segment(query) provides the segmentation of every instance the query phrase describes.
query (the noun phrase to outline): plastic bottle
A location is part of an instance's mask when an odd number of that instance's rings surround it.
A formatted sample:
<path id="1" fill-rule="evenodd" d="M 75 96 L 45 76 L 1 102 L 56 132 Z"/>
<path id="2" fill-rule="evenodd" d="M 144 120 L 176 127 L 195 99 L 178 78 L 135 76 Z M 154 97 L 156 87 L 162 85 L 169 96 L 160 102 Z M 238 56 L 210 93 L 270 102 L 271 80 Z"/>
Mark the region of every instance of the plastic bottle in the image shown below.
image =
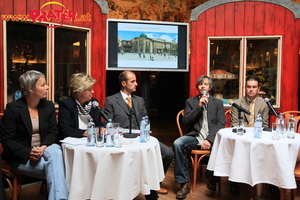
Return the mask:
<path id="1" fill-rule="evenodd" d="M 148 116 L 145 116 L 145 120 L 146 124 L 145 126 L 146 134 L 146 138 L 148 142 L 150 139 L 150 121 Z"/>
<path id="2" fill-rule="evenodd" d="M 95 146 L 96 141 L 95 140 L 96 138 L 95 134 L 96 130 L 95 129 L 95 125 L 92 118 L 87 119 L 89 120 L 87 127 L 87 146 Z"/>
<path id="3" fill-rule="evenodd" d="M 146 143 L 147 142 L 145 130 L 145 125 L 146 125 L 145 121 L 145 117 L 142 117 L 142 119 L 140 123 L 140 142 L 142 143 Z"/>
<path id="4" fill-rule="evenodd" d="M 114 147 L 114 129 L 112 121 L 112 119 L 108 119 L 108 121 L 106 125 L 106 142 L 105 146 L 108 147 Z"/>
<path id="5" fill-rule="evenodd" d="M 261 138 L 262 132 L 262 121 L 261 114 L 257 114 L 257 116 L 255 120 L 254 127 L 254 138 L 259 138 L 257 139 Z"/>
<path id="6" fill-rule="evenodd" d="M 284 138 L 284 134 L 285 124 L 285 120 L 283 116 L 283 113 L 280 113 L 278 120 L 278 126 L 279 130 L 280 138 Z"/>
<path id="7" fill-rule="evenodd" d="M 288 122 L 287 131 L 287 138 L 292 139 L 296 138 L 295 137 L 296 127 L 296 121 L 293 114 L 292 116 L 291 114 L 291 116 Z"/>

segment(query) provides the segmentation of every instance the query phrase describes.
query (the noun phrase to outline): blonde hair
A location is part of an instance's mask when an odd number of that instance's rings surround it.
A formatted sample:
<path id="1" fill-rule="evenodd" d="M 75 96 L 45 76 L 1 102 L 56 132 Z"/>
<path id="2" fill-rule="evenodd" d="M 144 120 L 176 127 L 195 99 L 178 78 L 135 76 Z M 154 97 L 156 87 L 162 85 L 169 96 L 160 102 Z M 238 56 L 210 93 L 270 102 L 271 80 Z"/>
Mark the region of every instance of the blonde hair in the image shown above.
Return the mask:
<path id="1" fill-rule="evenodd" d="M 70 78 L 69 93 L 70 96 L 74 97 L 72 98 L 77 98 L 77 92 L 82 92 L 86 90 L 95 85 L 96 81 L 95 79 L 88 75 L 84 73 L 75 73 L 77 74 L 73 74 Z"/>

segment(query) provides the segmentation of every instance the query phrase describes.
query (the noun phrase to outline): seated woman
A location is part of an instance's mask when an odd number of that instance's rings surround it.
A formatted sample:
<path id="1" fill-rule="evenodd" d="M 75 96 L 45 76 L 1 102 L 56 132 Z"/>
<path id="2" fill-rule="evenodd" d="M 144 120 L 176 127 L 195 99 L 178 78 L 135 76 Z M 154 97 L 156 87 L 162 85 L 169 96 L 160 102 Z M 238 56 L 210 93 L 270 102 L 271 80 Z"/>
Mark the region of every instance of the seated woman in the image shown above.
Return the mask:
<path id="1" fill-rule="evenodd" d="M 94 92 L 93 87 L 96 82 L 92 77 L 84 73 L 77 73 L 72 75 L 70 79 L 69 92 L 70 97 L 67 98 L 59 102 L 59 114 L 58 118 L 59 136 L 60 139 L 64 139 L 66 137 L 74 137 L 78 138 L 82 137 L 87 136 L 87 130 L 88 118 L 92 118 L 96 126 L 102 127 L 100 131 L 104 133 L 105 130 L 104 125 L 100 120 L 101 115 L 99 111 L 96 107 L 93 107 L 93 102 L 98 100 L 92 97 Z"/>
<path id="2" fill-rule="evenodd" d="M 68 190 L 65 179 L 64 162 L 61 147 L 56 144 L 58 132 L 54 106 L 53 102 L 46 100 L 47 94 L 49 87 L 46 82 L 45 75 L 40 72 L 32 70 L 25 73 L 19 78 L 21 93 L 22 91 L 22 98 L 7 104 L 6 109 L 1 122 L 2 142 L 4 150 L 3 153 L 3 158 L 10 166 L 14 170 L 24 175 L 42 179 L 46 179 L 47 183 L 48 195 L 49 200 L 68 200 Z"/>

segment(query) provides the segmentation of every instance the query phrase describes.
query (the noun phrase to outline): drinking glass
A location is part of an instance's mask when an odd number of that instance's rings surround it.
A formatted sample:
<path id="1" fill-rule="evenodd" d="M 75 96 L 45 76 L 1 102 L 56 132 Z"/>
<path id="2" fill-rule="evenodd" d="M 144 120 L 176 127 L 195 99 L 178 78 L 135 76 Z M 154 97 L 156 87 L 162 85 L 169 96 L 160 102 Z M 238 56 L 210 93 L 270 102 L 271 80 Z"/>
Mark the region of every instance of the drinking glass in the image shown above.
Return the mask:
<path id="1" fill-rule="evenodd" d="M 271 136 L 273 140 L 279 140 L 280 139 L 280 135 L 281 135 L 279 131 L 279 126 L 278 128 L 279 124 L 277 123 L 272 123 L 272 131 Z"/>
<path id="2" fill-rule="evenodd" d="M 105 135 L 104 134 L 100 132 L 101 127 L 96 127 L 96 147 L 103 147 L 104 145 L 104 141 Z"/>
<path id="3" fill-rule="evenodd" d="M 115 147 L 120 148 L 122 147 L 123 141 L 123 135 L 122 128 L 120 126 L 116 126 L 118 127 L 115 127 L 115 131 L 114 138 Z"/>
<path id="4" fill-rule="evenodd" d="M 243 135 L 244 133 L 244 119 L 238 119 L 237 134 L 238 135 Z"/>

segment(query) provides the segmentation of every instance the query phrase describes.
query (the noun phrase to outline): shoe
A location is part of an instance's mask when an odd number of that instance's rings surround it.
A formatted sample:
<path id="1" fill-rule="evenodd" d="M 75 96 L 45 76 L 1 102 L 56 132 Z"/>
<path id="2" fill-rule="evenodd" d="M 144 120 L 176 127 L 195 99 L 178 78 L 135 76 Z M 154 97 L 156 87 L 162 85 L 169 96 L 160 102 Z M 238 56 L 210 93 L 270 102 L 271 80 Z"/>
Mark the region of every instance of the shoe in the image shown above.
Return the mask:
<path id="1" fill-rule="evenodd" d="M 185 182 L 187 183 L 182 183 L 181 185 L 181 189 L 177 191 L 176 195 L 176 199 L 185 199 L 188 193 L 189 195 L 190 191 L 190 182 Z"/>
<path id="2" fill-rule="evenodd" d="M 256 195 L 251 198 L 249 199 L 252 200 L 265 200 L 265 197 L 263 196 L 258 196 Z"/>
<path id="3" fill-rule="evenodd" d="M 216 191 L 216 183 L 220 181 L 220 177 L 217 177 L 213 176 L 213 171 L 211 171 L 207 170 L 205 174 L 207 179 L 208 179 L 207 186 L 207 188 L 211 191 Z"/>
<path id="4" fill-rule="evenodd" d="M 161 188 L 155 192 L 159 193 L 157 194 L 167 194 L 168 192 L 168 190 L 164 188 Z"/>
<path id="5" fill-rule="evenodd" d="M 239 195 L 240 194 L 239 185 L 238 183 L 234 182 L 230 182 L 230 190 L 233 195 Z"/>

